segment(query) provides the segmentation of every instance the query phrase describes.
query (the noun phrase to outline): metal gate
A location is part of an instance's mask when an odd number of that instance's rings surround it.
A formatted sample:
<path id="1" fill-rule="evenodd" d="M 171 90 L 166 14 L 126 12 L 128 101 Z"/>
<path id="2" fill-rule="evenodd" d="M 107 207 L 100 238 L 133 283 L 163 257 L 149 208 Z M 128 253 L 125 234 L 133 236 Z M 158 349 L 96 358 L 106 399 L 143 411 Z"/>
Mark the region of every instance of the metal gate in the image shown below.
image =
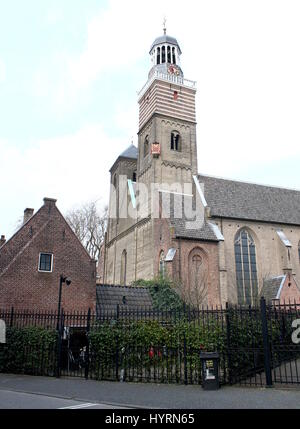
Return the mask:
<path id="1" fill-rule="evenodd" d="M 77 316 L 77 323 L 74 323 L 74 317 L 71 321 L 67 320 L 62 312 L 58 322 L 58 341 L 57 376 L 80 377 L 88 378 L 90 358 L 89 351 L 90 347 L 89 342 L 89 336 L 91 315 L 91 311 L 89 309 L 87 316 L 81 318 Z"/>
<path id="2" fill-rule="evenodd" d="M 232 313 L 228 307 L 226 324 L 227 330 L 228 383 L 233 384 L 250 385 L 255 386 L 292 385 L 300 384 L 300 328 L 298 338 L 294 327 L 300 326 L 300 304 L 290 304 L 266 305 L 266 300 L 262 298 L 258 307 L 241 308 L 238 312 L 234 309 Z M 245 338 L 241 343 L 241 333 L 245 334 L 248 330 L 248 340 L 245 345 Z"/>
<path id="3" fill-rule="evenodd" d="M 268 309 L 268 319 L 269 331 L 271 332 L 270 339 L 270 356 L 272 372 L 272 381 L 275 385 L 278 384 L 288 385 L 293 384 L 295 385 L 300 384 L 300 329 L 297 336 L 297 326 L 300 328 L 300 308 L 299 304 L 288 303 L 288 304 L 275 305 Z"/>

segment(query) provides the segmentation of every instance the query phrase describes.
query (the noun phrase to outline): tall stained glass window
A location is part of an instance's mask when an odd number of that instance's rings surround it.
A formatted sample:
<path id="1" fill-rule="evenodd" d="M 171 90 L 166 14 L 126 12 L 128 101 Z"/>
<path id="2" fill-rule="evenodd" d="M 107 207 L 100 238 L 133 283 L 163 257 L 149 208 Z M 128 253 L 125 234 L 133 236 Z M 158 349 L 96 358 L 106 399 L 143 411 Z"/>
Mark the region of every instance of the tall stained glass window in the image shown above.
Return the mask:
<path id="1" fill-rule="evenodd" d="M 238 303 L 241 305 L 251 305 L 256 301 L 258 294 L 257 264 L 256 253 L 256 249 L 254 241 L 250 234 L 246 229 L 242 229 L 237 235 L 235 241 L 235 254 L 236 274 L 238 298 Z"/>

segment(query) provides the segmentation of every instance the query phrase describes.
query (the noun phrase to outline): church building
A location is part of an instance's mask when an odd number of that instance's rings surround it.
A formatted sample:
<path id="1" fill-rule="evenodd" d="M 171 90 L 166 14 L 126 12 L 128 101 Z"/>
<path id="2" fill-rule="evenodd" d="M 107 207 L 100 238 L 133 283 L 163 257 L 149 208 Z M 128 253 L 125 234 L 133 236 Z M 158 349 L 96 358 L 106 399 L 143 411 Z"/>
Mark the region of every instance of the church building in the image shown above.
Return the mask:
<path id="1" fill-rule="evenodd" d="M 226 303 L 253 304 L 275 278 L 287 279 L 281 292 L 290 298 L 289 287 L 293 285 L 292 298 L 300 300 L 300 191 L 253 184 L 203 175 L 198 173 L 195 99 L 196 83 L 185 78 L 181 66 L 181 49 L 176 39 L 167 35 L 164 29 L 164 34 L 154 41 L 150 49 L 151 66 L 146 83 L 138 95 L 139 110 L 138 147 L 131 145 L 116 160 L 111 169 L 111 191 L 109 209 L 109 219 L 102 261 L 103 284 L 127 286 L 140 279 L 152 279 L 160 275 L 171 279 L 186 300 L 198 305 L 222 305 Z M 193 212 L 197 219 L 194 223 L 187 212 Z"/>

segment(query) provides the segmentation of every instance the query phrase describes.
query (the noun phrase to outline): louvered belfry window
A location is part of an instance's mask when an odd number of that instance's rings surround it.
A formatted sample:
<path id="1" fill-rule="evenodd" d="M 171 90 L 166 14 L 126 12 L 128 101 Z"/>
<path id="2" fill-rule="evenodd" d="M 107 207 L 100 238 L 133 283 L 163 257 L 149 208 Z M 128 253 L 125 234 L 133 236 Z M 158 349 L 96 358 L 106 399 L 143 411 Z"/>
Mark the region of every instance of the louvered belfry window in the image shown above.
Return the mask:
<path id="1" fill-rule="evenodd" d="M 180 134 L 176 131 L 172 131 L 171 136 L 171 142 L 170 146 L 171 150 L 177 151 L 181 151 L 181 141 Z"/>
<path id="2" fill-rule="evenodd" d="M 249 232 L 245 228 L 237 234 L 235 241 L 235 254 L 236 274 L 238 298 L 238 304 L 243 305 L 252 305 L 256 302 L 258 294 L 257 264 L 255 243 Z"/>

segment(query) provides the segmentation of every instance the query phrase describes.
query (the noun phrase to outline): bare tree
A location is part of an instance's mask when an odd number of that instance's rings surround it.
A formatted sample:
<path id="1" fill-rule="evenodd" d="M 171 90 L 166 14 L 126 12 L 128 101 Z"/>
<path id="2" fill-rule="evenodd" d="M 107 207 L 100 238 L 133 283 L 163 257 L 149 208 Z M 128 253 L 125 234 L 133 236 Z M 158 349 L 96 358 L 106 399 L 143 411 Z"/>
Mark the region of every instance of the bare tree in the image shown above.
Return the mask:
<path id="1" fill-rule="evenodd" d="M 104 242 L 105 233 L 107 225 L 108 213 L 108 208 L 104 207 L 101 212 L 97 207 L 96 201 L 92 201 L 82 205 L 79 209 L 70 210 L 66 215 L 66 219 L 69 224 L 90 255 L 94 259 L 98 260 L 101 248 Z"/>
<path id="2" fill-rule="evenodd" d="M 188 282 L 180 287 L 178 291 L 183 301 L 195 308 L 200 309 L 208 304 L 207 300 L 208 296 L 208 273 L 205 269 L 195 273 L 196 275 L 189 276 Z"/>

